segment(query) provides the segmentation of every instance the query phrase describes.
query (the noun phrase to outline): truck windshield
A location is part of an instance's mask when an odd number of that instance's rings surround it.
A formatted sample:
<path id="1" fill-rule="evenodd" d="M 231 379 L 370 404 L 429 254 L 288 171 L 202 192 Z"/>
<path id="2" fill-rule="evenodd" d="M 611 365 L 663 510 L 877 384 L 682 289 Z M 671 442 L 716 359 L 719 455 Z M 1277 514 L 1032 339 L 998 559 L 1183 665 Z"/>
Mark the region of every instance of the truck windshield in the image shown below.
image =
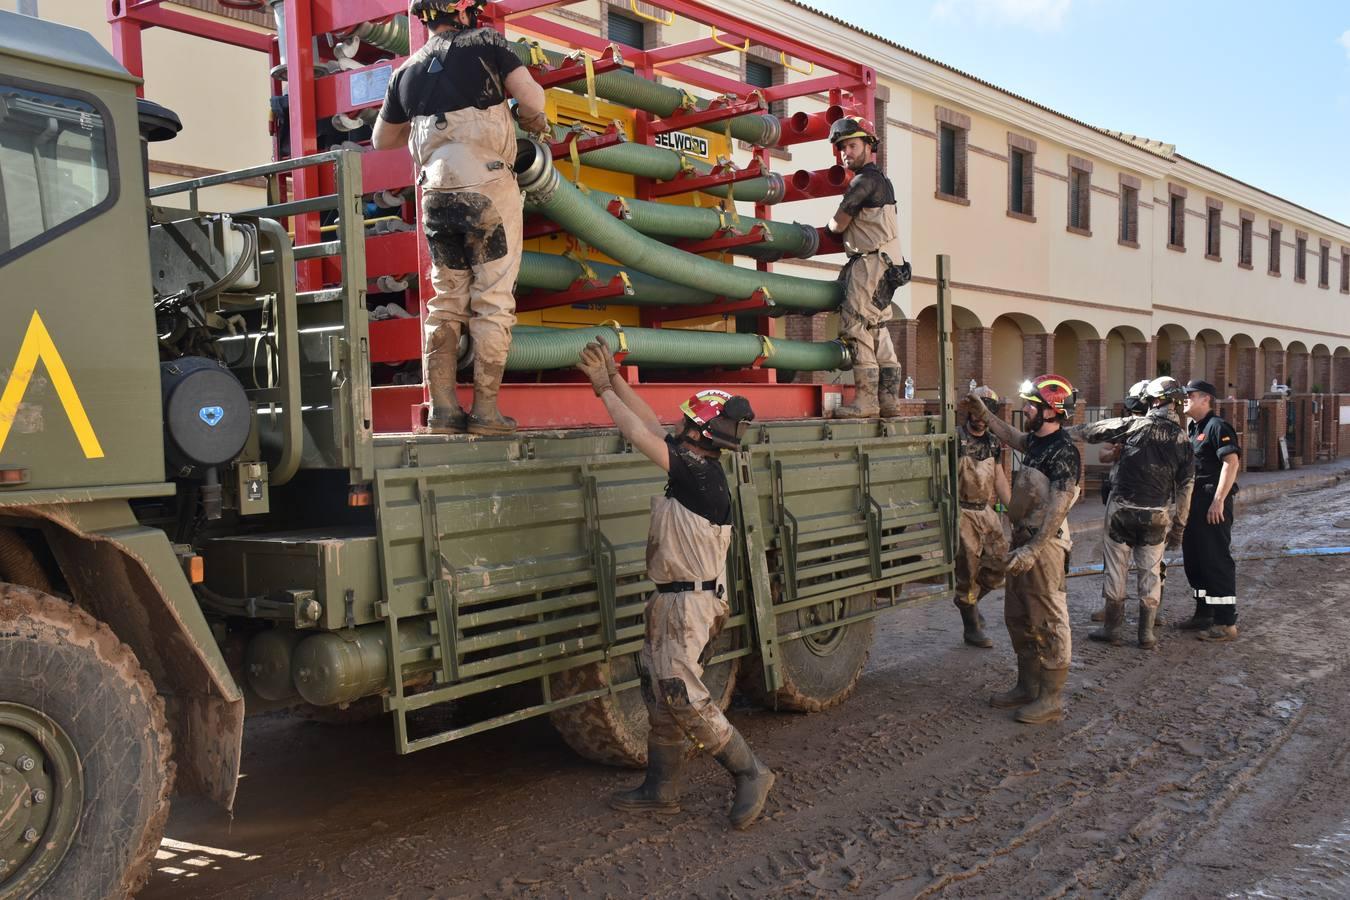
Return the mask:
<path id="1" fill-rule="evenodd" d="M 98 207 L 109 195 L 109 173 L 105 121 L 93 104 L 77 98 L 40 92 L 0 82 L 0 255 L 5 255 Z"/>

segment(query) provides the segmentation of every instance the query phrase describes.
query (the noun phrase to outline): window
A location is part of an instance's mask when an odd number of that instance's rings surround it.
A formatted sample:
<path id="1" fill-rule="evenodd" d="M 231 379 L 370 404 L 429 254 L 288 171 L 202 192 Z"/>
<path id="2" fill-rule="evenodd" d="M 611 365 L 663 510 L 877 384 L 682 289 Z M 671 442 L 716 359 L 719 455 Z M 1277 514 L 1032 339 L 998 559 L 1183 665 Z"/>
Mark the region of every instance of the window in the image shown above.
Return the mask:
<path id="1" fill-rule="evenodd" d="M 1091 182 L 1092 162 L 1073 155 L 1068 156 L 1068 194 L 1067 231 L 1089 237 L 1091 233 L 1090 215 L 1091 211 Z"/>
<path id="2" fill-rule="evenodd" d="M 1246 211 L 1239 211 L 1239 256 L 1238 263 L 1239 267 L 1249 269 L 1253 268 L 1253 230 L 1254 214 Z"/>
<path id="3" fill-rule="evenodd" d="M 1296 231 L 1295 254 L 1295 281 L 1298 283 L 1306 283 L 1307 234 L 1301 231 Z"/>
<path id="4" fill-rule="evenodd" d="M 1118 243 L 1138 249 L 1138 224 L 1139 194 L 1142 182 L 1136 177 L 1121 174 L 1120 179 L 1118 237 Z"/>
<path id="5" fill-rule="evenodd" d="M 111 187 L 110 138 L 101 106 L 93 100 L 46 92 L 0 81 L 0 264 L 34 247 L 110 207 L 117 197 Z"/>
<path id="6" fill-rule="evenodd" d="M 1273 220 L 1269 224 L 1269 251 L 1268 274 L 1278 277 L 1281 273 L 1282 226 Z"/>
<path id="7" fill-rule="evenodd" d="M 1340 292 L 1350 294 L 1350 249 L 1343 247 L 1340 260 Z"/>
<path id="8" fill-rule="evenodd" d="M 642 21 L 619 14 L 611 10 L 608 15 L 607 39 L 637 49 L 646 49 L 645 27 Z"/>
<path id="9" fill-rule="evenodd" d="M 767 61 L 753 58 L 747 55 L 745 59 L 745 75 L 744 80 L 748 85 L 758 88 L 770 88 L 783 82 L 783 72 L 781 66 Z M 771 101 L 769 105 L 770 113 L 781 118 L 787 118 L 786 101 Z"/>
<path id="10" fill-rule="evenodd" d="M 1185 200 L 1187 193 L 1185 188 L 1175 185 L 1169 185 L 1168 249 L 1185 252 Z"/>
<path id="11" fill-rule="evenodd" d="M 1034 183 L 1034 162 L 1036 147 L 1035 142 L 1017 135 L 1008 134 L 1008 215 L 1028 221 L 1035 222 Z"/>
<path id="12" fill-rule="evenodd" d="M 1221 259 L 1221 231 L 1222 225 L 1221 218 L 1222 202 L 1207 198 L 1206 221 L 1206 259 L 1217 261 Z"/>
<path id="13" fill-rule="evenodd" d="M 1324 238 L 1320 242 L 1319 263 L 1319 273 L 1318 284 L 1319 288 L 1329 289 L 1330 242 Z"/>
<path id="14" fill-rule="evenodd" d="M 937 106 L 936 110 L 937 126 L 937 182 L 935 194 L 937 198 L 968 205 L 968 176 L 967 163 L 968 137 L 971 121 L 969 116 Z"/>

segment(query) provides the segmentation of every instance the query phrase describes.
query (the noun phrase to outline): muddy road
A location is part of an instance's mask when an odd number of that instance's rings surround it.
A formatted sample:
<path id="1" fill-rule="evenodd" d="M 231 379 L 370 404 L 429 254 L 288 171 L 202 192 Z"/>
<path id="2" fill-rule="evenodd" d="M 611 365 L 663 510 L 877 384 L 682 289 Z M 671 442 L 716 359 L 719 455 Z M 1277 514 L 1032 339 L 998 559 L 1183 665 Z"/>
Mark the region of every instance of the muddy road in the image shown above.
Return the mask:
<path id="1" fill-rule="evenodd" d="M 680 816 L 652 819 L 614 813 L 604 804 L 608 793 L 636 782 L 635 773 L 590 765 L 573 755 L 545 722 L 533 722 L 401 759 L 392 752 L 388 723 L 340 728 L 277 715 L 249 721 L 237 812 L 232 821 L 203 803 L 178 802 L 146 897 L 798 897 L 850 893 L 866 897 L 991 896 L 1346 896 L 1350 890 L 1350 588 L 1350 557 L 1262 559 L 1239 564 L 1240 641 L 1210 646 L 1172 628 L 1192 608 L 1180 566 L 1166 584 L 1161 645 L 1153 652 L 1090 643 L 1088 616 L 1099 602 L 1100 577 L 1078 577 L 1069 582 L 1075 646 L 1062 723 L 1024 727 L 985 701 L 1011 682 L 1015 664 L 1001 620 L 1001 591 L 981 603 L 996 642 L 993 651 L 965 648 L 956 611 L 945 600 L 883 617 L 870 662 L 855 696 L 841 708 L 815 716 L 793 716 L 737 707 L 731 718 L 779 777 L 765 820 L 746 834 L 727 829 L 728 777 L 711 759 L 694 763 Z M 1235 535 L 1237 553 L 1350 544 L 1350 483 L 1241 510 Z M 1099 561 L 1093 537 L 1076 547 L 1075 564 Z"/>

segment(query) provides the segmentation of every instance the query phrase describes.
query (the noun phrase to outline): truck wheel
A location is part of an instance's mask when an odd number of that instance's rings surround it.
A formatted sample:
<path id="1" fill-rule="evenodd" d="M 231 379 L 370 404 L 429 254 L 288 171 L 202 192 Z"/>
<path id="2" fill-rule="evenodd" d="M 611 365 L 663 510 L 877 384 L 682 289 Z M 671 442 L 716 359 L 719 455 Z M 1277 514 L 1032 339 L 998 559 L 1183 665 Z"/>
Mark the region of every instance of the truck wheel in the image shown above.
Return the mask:
<path id="1" fill-rule="evenodd" d="M 801 712 L 818 712 L 839 705 L 849 697 L 856 687 L 869 654 L 875 632 L 875 620 L 870 618 L 778 644 L 778 671 L 782 686 L 775 692 L 766 691 L 763 681 L 763 669 L 756 659 L 750 686 L 751 693 L 765 706 L 782 710 Z M 873 599 L 872 594 L 862 594 L 777 615 L 778 634 L 787 634 L 871 610 Z"/>
<path id="2" fill-rule="evenodd" d="M 551 712 L 551 721 L 571 748 L 586 759 L 609 765 L 640 768 L 647 763 L 647 739 L 649 728 L 645 704 L 640 689 L 634 688 L 610 694 Z M 555 700 L 638 679 L 636 653 L 614 659 L 585 665 L 551 676 L 550 687 Z M 723 711 L 729 706 L 735 689 L 740 657 L 706 667 L 703 681 Z M 735 637 L 728 630 L 717 638 L 714 653 L 722 653 L 735 647 Z"/>
<path id="3" fill-rule="evenodd" d="M 0 583 L 0 791 L 0 896 L 125 897 L 145 883 L 167 819 L 174 770 L 163 702 L 133 653 L 108 627 L 70 604 L 29 588 Z"/>

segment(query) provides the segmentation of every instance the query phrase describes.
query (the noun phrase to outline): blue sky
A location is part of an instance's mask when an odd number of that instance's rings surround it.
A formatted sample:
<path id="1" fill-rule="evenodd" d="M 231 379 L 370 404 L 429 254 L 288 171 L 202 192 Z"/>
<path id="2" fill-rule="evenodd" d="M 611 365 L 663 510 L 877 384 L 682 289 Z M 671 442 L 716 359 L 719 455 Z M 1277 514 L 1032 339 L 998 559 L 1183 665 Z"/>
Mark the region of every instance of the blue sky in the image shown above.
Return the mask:
<path id="1" fill-rule="evenodd" d="M 1184 156 L 1350 225 L 1350 3 L 1345 0 L 1294 0 L 1282 3 L 1245 0 L 896 0 L 886 3 L 805 0 L 809 4 L 1068 115 L 1096 125 L 1174 143 Z"/>

